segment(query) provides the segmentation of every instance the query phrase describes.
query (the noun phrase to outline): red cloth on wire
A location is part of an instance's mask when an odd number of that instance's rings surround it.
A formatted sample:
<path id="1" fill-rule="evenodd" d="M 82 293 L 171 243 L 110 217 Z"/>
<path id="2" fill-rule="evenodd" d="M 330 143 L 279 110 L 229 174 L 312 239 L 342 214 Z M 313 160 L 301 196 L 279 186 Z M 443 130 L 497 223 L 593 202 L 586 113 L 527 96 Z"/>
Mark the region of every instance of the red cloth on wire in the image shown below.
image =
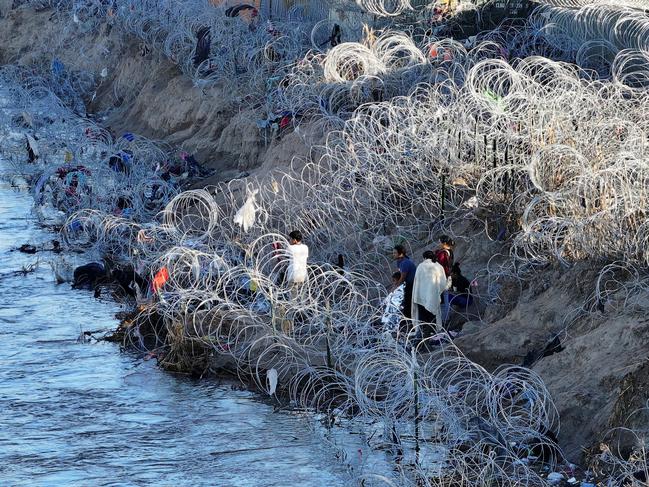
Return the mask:
<path id="1" fill-rule="evenodd" d="M 164 285 L 168 281 L 169 277 L 169 273 L 167 267 L 162 267 L 155 276 L 152 283 L 152 288 L 154 292 L 158 292 Z"/>

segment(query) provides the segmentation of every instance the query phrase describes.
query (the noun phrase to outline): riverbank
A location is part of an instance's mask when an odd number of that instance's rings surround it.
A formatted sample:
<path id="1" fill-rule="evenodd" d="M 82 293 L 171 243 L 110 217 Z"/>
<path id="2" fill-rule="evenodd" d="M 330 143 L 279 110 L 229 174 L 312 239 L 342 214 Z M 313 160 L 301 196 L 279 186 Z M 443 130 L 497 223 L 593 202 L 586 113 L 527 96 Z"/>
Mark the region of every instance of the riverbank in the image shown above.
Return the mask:
<path id="1" fill-rule="evenodd" d="M 212 485 L 263 485 L 281 487 L 288 482 L 311 487 L 348 485 L 349 476 L 331 448 L 326 446 L 326 431 L 290 408 L 281 408 L 257 394 L 243 390 L 237 381 L 210 379 L 198 381 L 183 375 L 167 373 L 138 354 L 120 351 L 119 346 L 94 339 L 114 330 L 117 322 L 113 316 L 126 308 L 108 298 L 94 299 L 91 292 L 73 291 L 68 284 L 56 284 L 48 261 L 62 259 L 80 263 L 91 256 L 43 253 L 27 254 L 11 250 L 23 242 L 48 245 L 55 234 L 41 228 L 37 220 L 29 215 L 34 202 L 26 182 L 0 159 L 0 251 L 4 269 L 0 284 L 3 299 L 0 305 L 0 380 L 3 388 L 0 397 L 0 474 L 4 485 L 102 485 L 163 483 L 183 486 Z M 351 452 L 364 446 L 354 443 L 355 436 L 339 431 Z M 5 272 L 35 266 L 34 272 L 7 277 Z"/>
<path id="2" fill-rule="evenodd" d="M 630 414 L 644 405 L 644 323 L 642 251 L 617 241 L 602 250 L 598 238 L 615 228 L 615 214 L 591 191 L 591 176 L 605 182 L 610 167 L 606 157 L 616 158 L 631 140 L 640 151 L 644 126 L 635 122 L 620 85 L 610 87 L 624 95 L 609 106 L 569 69 L 547 60 L 512 66 L 498 58 L 493 63 L 460 65 L 474 76 L 468 88 L 457 82 L 458 99 L 475 100 L 465 107 L 440 103 L 436 93 L 361 108 L 340 135 L 314 154 L 299 133 L 290 133 L 271 143 L 258 172 L 230 184 L 178 194 L 170 189 L 159 221 L 146 196 L 133 207 L 137 216 L 130 221 L 112 214 L 118 198 L 74 217 L 76 230 L 65 232 L 69 242 L 108 249 L 152 275 L 166 268 L 170 277 L 153 303 L 145 303 L 143 318 L 157 312 L 164 323 L 156 332 L 162 339 L 148 350 L 182 370 L 218 368 L 222 361 L 268 391 L 270 370 L 277 371 L 278 387 L 306 408 L 339 408 L 339 416 L 360 414 L 385 424 L 405 417 L 425 429 L 443 425 L 442 437 L 420 438 L 428 449 L 436 445 L 466 445 L 465 436 L 485 429 L 470 422 L 481 417 L 511 445 L 546 443 L 543 429 L 558 431 L 555 404 L 563 423 L 558 438 L 572 460 L 601 441 L 608 429 L 622 424 L 641 429 L 646 423 L 640 414 Z M 472 317 L 456 344 L 414 356 L 376 327 L 389 268 L 388 247 L 401 240 L 409 244 L 415 257 L 443 231 L 456 235 L 464 272 L 479 279 L 479 298 L 487 307 L 484 315 Z M 230 156 L 217 153 L 219 169 L 245 169 L 238 162 L 250 159 L 258 166 L 261 135 L 253 115 L 241 110 L 224 129 L 220 121 L 200 118 L 201 107 L 181 96 L 197 93 L 177 71 L 161 91 L 131 59 L 131 67 L 119 65 L 118 73 L 140 70 L 137 99 L 107 114 L 106 121 L 129 132 L 161 115 L 153 133 L 190 145 L 197 125 L 208 124 L 215 137 L 199 137 L 207 148 L 227 144 Z M 566 99 L 547 116 L 555 116 L 550 129 L 537 131 L 533 117 L 529 127 L 504 130 L 522 108 L 513 101 L 529 87 L 532 96 L 551 103 L 553 86 L 535 68 L 552 70 L 565 86 L 556 92 L 573 91 L 608 110 L 615 110 L 632 136 L 603 144 L 592 158 L 602 165 L 584 169 L 589 149 L 590 119 Z M 304 229 L 313 252 L 312 283 L 296 301 L 277 279 L 274 261 L 285 242 L 281 234 L 294 227 Z M 95 151 L 131 150 L 144 176 L 168 161 L 153 142 L 92 143 Z M 255 221 L 249 234 L 232 222 L 235 214 L 255 191 Z M 512 95 L 482 81 L 491 70 L 526 87 Z M 438 115 L 417 112 L 428 104 L 448 113 L 448 126 L 417 135 L 416 129 L 441 123 Z M 618 230 L 641 242 L 643 225 L 625 216 Z M 554 155 L 568 158 L 561 177 L 553 178 L 544 161 L 554 161 Z M 448 60 L 441 42 L 436 62 L 442 66 L 464 53 L 451 42 Z M 127 340 L 141 346 L 142 321 L 136 320 Z M 509 446 L 504 464 L 513 469 L 522 454 Z M 505 121 L 488 128 L 478 123 L 480 112 Z M 403 423 L 389 443 L 398 444 L 411 433 Z M 466 472 L 471 482 L 479 482 L 491 462 L 481 459 L 478 477 Z M 453 461 L 466 466 L 477 460 L 452 452 Z M 622 438 L 623 457 L 638 443 L 635 439 Z M 566 123 L 559 115 L 566 105 L 577 122 Z M 333 264 L 340 253 L 348 263 L 343 273 Z M 404 121 L 420 120 L 407 130 L 390 130 Z M 287 166 L 284 154 L 297 155 L 291 169 L 268 170 Z M 419 464 L 413 477 L 429 477 L 429 469 Z M 165 99 L 176 95 L 189 113 Z M 475 121 L 462 123 L 461 115 L 475 112 Z M 413 49 L 410 68 L 424 56 Z M 532 365 L 530 372 L 501 364 Z M 223 97 L 223 89 L 213 86 L 213 97 Z M 616 258 L 625 258 L 625 265 L 609 264 Z M 336 73 L 342 86 L 348 72 Z M 162 78 L 175 69 L 166 63 Z M 629 167 L 616 163 L 623 176 Z M 201 156 L 199 144 L 188 147 Z M 175 130 L 188 122 L 192 130 Z M 439 161 L 453 161 L 442 167 L 433 166 Z M 153 56 L 152 64 L 168 62 Z M 450 130 L 469 126 L 459 134 Z M 196 180 L 198 186 L 214 180 Z M 626 203 L 633 208 L 636 195 Z"/>
<path id="3" fill-rule="evenodd" d="M 151 49 L 143 56 L 141 41 L 106 22 L 86 33 L 69 27 L 69 16 L 51 9 L 39 11 L 22 7 L 3 12 L 0 40 L 0 65 L 10 64 L 28 67 L 37 66 L 46 73 L 55 59 L 59 60 L 72 77 L 78 76 L 87 81 L 84 97 L 88 112 L 96 115 L 104 127 L 109 127 L 117 133 L 132 132 L 147 138 L 164 142 L 195 155 L 205 168 L 218 170 L 216 175 L 199 183 L 207 185 L 230 179 L 243 172 L 262 167 L 267 171 L 288 166 L 293 158 L 306 156 L 313 145 L 321 144 L 324 136 L 315 128 L 311 134 L 308 128 L 302 131 L 306 138 L 290 133 L 281 139 L 261 132 L 255 122 L 268 117 L 261 106 L 248 106 L 245 98 L 232 92 L 225 83 L 207 87 L 196 87 L 173 62 Z"/>

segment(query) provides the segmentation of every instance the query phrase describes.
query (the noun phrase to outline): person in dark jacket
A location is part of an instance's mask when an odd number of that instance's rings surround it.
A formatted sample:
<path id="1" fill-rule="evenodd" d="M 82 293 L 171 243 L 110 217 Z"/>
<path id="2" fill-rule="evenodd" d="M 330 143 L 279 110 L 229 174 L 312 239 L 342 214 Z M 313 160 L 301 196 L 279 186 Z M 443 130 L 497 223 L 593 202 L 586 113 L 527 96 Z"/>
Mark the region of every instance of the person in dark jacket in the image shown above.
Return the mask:
<path id="1" fill-rule="evenodd" d="M 403 313 L 405 318 L 410 318 L 411 316 L 412 295 L 416 269 L 416 264 L 406 255 L 406 251 L 404 245 L 395 245 L 393 252 L 393 258 L 397 263 L 400 274 L 400 277 L 393 287 L 395 288 L 405 283 L 403 306 Z"/>
<path id="2" fill-rule="evenodd" d="M 459 263 L 454 263 L 451 270 L 452 286 L 452 290 L 449 294 L 449 302 L 451 306 L 458 306 L 464 309 L 472 303 L 472 298 L 470 294 L 470 282 L 462 273 Z"/>
<path id="3" fill-rule="evenodd" d="M 439 237 L 439 246 L 435 252 L 438 263 L 443 267 L 447 277 L 451 275 L 451 271 L 454 261 L 454 255 L 453 251 L 456 243 L 448 235 L 443 235 Z M 442 322 L 446 323 L 450 311 L 449 296 L 448 291 L 445 291 L 442 296 Z"/>

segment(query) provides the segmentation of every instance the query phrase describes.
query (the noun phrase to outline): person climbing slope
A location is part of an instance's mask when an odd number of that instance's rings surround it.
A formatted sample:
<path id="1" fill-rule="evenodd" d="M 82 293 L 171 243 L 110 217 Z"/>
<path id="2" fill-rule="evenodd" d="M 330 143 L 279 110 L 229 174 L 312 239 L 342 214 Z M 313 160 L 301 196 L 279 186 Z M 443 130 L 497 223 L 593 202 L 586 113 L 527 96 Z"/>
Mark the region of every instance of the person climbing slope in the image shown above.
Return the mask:
<path id="1" fill-rule="evenodd" d="M 448 293 L 449 295 L 449 302 L 450 306 L 458 306 L 463 309 L 465 309 L 471 304 L 472 300 L 470 293 L 470 289 L 471 283 L 462 273 L 459 263 L 454 263 L 451 271 L 452 287 L 452 291 Z"/>
<path id="2" fill-rule="evenodd" d="M 300 231 L 295 230 L 289 233 L 289 240 L 290 244 L 288 249 L 290 254 L 290 260 L 287 272 L 287 279 L 290 286 L 292 295 L 302 286 L 307 279 L 307 263 L 309 255 L 309 250 L 308 246 L 302 243 L 302 235 Z"/>
<path id="3" fill-rule="evenodd" d="M 442 266 L 447 277 L 451 276 L 451 272 L 454 261 L 454 255 L 453 251 L 455 246 L 455 241 L 446 235 L 441 235 L 439 238 L 439 245 L 435 252 L 437 262 Z M 444 291 L 442 298 L 442 324 L 447 321 L 450 309 L 449 298 L 448 292 Z"/>
<path id="4" fill-rule="evenodd" d="M 445 235 L 441 235 L 439 238 L 439 243 L 438 247 L 435 251 L 436 258 L 438 263 L 443 267 L 445 272 L 447 276 L 451 276 L 451 271 L 454 261 L 454 255 L 453 250 L 455 246 L 455 242 L 449 236 Z"/>
<path id="5" fill-rule="evenodd" d="M 289 233 L 289 242 L 288 253 L 289 261 L 284 276 L 280 278 L 280 282 L 284 282 L 288 284 L 289 295 L 292 300 L 297 299 L 302 287 L 307 280 L 307 263 L 309 255 L 309 250 L 308 246 L 302 243 L 302 237 L 301 232 L 295 230 Z M 281 321 L 282 331 L 287 334 L 292 333 L 296 324 L 302 321 L 304 317 L 299 311 L 290 319 L 285 316 Z M 278 309 L 278 314 L 282 316 L 285 312 L 285 309 Z"/>

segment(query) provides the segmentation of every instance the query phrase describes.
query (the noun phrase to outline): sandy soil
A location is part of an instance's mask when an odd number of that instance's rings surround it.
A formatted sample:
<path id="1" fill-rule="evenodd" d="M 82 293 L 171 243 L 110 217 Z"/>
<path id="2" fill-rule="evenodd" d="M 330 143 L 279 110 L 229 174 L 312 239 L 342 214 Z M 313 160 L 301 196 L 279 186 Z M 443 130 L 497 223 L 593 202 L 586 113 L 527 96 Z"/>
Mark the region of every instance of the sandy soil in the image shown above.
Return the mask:
<path id="1" fill-rule="evenodd" d="M 257 127 L 255 121 L 265 116 L 258 109 L 241 107 L 239 102 L 228 95 L 228 91 L 217 85 L 204 89 L 193 86 L 191 80 L 184 76 L 172 62 L 155 52 L 149 52 L 142 56 L 140 40 L 123 34 L 118 28 L 102 25 L 97 32 L 84 34 L 74 30 L 68 21 L 53 17 L 51 10 L 36 12 L 25 9 L 12 10 L 0 3 L 1 26 L 0 31 L 0 64 L 36 65 L 46 70 L 54 58 L 60 59 L 68 69 L 86 71 L 93 75 L 98 84 L 96 91 L 88 102 L 88 108 L 91 113 L 101 114 L 111 108 L 103 123 L 117 132 L 131 131 L 150 138 L 167 142 L 194 154 L 201 163 L 220 172 L 235 170 L 234 174 L 262 166 L 288 166 L 293 156 L 306 154 L 314 141 L 291 133 L 278 140 L 269 140 Z M 100 74 L 105 67 L 108 75 L 103 79 Z M 217 174 L 214 180 L 223 180 L 223 174 Z"/>

